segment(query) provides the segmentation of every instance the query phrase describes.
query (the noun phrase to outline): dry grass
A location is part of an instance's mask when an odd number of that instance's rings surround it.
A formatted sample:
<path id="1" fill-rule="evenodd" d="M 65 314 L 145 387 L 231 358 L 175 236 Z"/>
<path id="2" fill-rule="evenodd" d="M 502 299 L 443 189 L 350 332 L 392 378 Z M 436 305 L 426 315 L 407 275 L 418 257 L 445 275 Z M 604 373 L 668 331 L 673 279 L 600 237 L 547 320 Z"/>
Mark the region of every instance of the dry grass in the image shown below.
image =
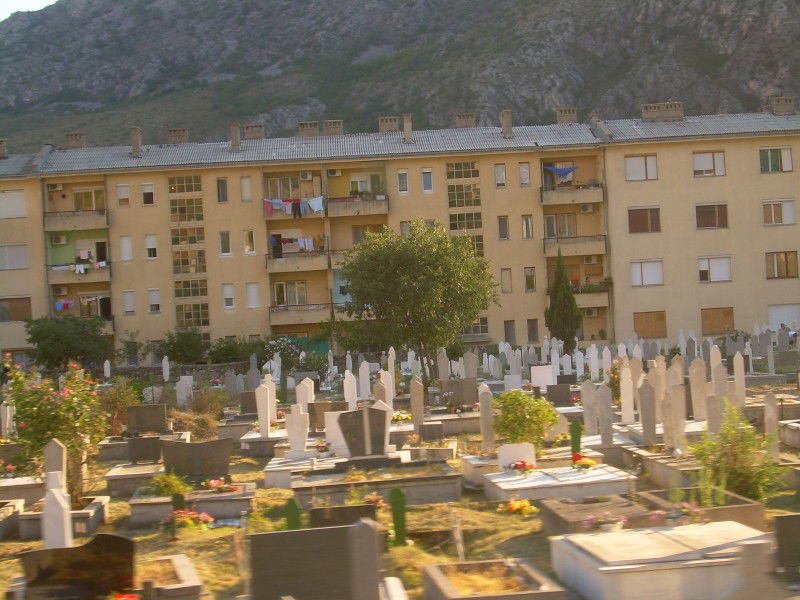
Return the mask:
<path id="1" fill-rule="evenodd" d="M 180 582 L 171 561 L 166 559 L 159 559 L 142 562 L 136 565 L 135 587 L 141 587 L 145 581 L 152 581 L 155 586 L 173 585 Z"/>
<path id="2" fill-rule="evenodd" d="M 467 567 L 454 565 L 443 567 L 443 572 L 451 583 L 461 595 L 468 596 L 478 594 L 496 594 L 527 591 L 531 589 L 529 585 L 524 584 L 512 569 L 502 564 L 491 564 L 491 565 Z"/>

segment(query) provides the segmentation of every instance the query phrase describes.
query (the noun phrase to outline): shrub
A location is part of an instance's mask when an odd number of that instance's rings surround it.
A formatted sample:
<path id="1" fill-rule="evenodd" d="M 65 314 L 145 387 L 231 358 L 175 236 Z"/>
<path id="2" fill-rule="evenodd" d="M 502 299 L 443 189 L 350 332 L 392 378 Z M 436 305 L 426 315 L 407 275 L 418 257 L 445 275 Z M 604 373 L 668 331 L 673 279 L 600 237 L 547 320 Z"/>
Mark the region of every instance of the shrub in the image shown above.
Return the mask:
<path id="1" fill-rule="evenodd" d="M 192 412 L 201 415 L 209 415 L 215 418 L 219 418 L 222 414 L 228 400 L 227 394 L 221 390 L 213 390 L 208 387 L 203 386 L 194 392 L 190 407 Z"/>
<path id="2" fill-rule="evenodd" d="M 122 425 L 126 423 L 127 417 L 127 408 L 141 403 L 141 396 L 134 387 L 129 384 L 129 380 L 124 377 L 114 377 L 112 386 L 107 388 L 102 389 L 99 393 L 100 402 L 104 411 L 108 414 L 110 422 L 110 435 L 119 435 Z"/>
<path id="3" fill-rule="evenodd" d="M 494 400 L 494 406 L 501 412 L 495 419 L 495 429 L 499 435 L 506 438 L 510 443 L 529 442 L 533 444 L 538 455 L 544 447 L 544 437 L 546 430 L 556 424 L 558 419 L 558 414 L 554 407 L 544 398 L 536 398 L 520 390 L 515 390 L 498 395 Z"/>
<path id="4" fill-rule="evenodd" d="M 328 370 L 328 360 L 327 355 L 323 355 L 317 352 L 312 351 L 306 353 L 302 361 L 298 361 L 296 370 L 303 372 L 315 372 L 319 373 L 320 377 L 326 377 Z"/>
<path id="5" fill-rule="evenodd" d="M 207 345 L 198 329 L 194 328 L 177 328 L 173 331 L 167 332 L 164 338 L 160 343 L 159 349 L 161 354 L 169 357 L 170 360 L 180 364 L 187 364 L 201 361 L 204 357 L 207 349 Z"/>
<path id="6" fill-rule="evenodd" d="M 704 468 L 709 470 L 713 479 L 717 481 L 724 481 L 728 490 L 752 499 L 763 500 L 782 486 L 782 476 L 785 469 L 776 464 L 768 453 L 768 440 L 764 436 L 758 435 L 744 417 L 740 409 L 726 400 L 723 422 L 717 435 L 712 438 L 707 433 L 700 442 L 691 446 L 691 451 Z"/>
<path id="7" fill-rule="evenodd" d="M 102 317 L 81 318 L 71 315 L 55 317 L 44 317 L 26 320 L 25 325 L 27 340 L 34 347 L 26 352 L 35 363 L 49 370 L 65 370 L 71 360 L 87 366 L 97 366 L 113 355 L 113 347 L 108 337 L 103 332 L 106 322 Z"/>
<path id="8" fill-rule="evenodd" d="M 160 497 L 171 497 L 177 494 L 186 494 L 192 489 L 183 478 L 173 473 L 161 473 L 154 476 L 148 485 L 143 490 L 145 494 Z"/>
<path id="9" fill-rule="evenodd" d="M 247 361 L 251 354 L 263 355 L 263 342 L 260 340 L 250 340 L 242 338 L 233 339 L 219 338 L 212 343 L 208 351 L 208 358 L 213 363 L 223 363 Z"/>
<path id="10" fill-rule="evenodd" d="M 280 354 L 281 358 L 281 373 L 290 371 L 294 369 L 298 366 L 301 349 L 299 345 L 288 338 L 283 336 L 273 336 L 266 339 L 263 343 L 263 349 L 264 361 L 271 359 L 276 352 Z"/>
<path id="11" fill-rule="evenodd" d="M 197 414 L 174 410 L 169 414 L 173 421 L 173 429 L 176 431 L 189 431 L 193 441 L 202 441 L 216 438 L 218 420 L 207 414 Z"/>

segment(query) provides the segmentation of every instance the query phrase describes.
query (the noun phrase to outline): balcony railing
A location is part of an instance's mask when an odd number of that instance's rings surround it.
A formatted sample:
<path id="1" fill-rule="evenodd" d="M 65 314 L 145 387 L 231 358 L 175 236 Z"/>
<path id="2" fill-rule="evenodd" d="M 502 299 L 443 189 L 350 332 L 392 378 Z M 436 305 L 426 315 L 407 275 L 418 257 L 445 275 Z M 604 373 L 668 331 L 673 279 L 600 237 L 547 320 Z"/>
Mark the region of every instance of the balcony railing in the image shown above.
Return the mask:
<path id="1" fill-rule="evenodd" d="M 600 255 L 605 254 L 605 234 L 598 235 L 578 236 L 566 237 L 544 238 L 543 242 L 544 252 L 546 257 L 553 257 L 558 255 L 559 248 L 563 256 L 596 255 Z"/>
<path id="2" fill-rule="evenodd" d="M 389 198 L 384 194 L 363 193 L 355 196 L 328 198 L 326 205 L 327 216 L 331 217 L 350 216 L 362 216 L 371 215 L 388 214 L 389 210 Z"/>
<path id="3" fill-rule="evenodd" d="M 111 262 L 104 261 L 105 265 L 99 267 L 93 266 L 100 263 L 91 263 L 69 264 L 48 265 L 48 282 L 53 285 L 64 284 L 85 283 L 106 282 L 110 281 L 111 275 Z"/>
<path id="4" fill-rule="evenodd" d="M 327 270 L 329 266 L 328 251 L 324 250 L 319 251 L 283 253 L 281 257 L 276 257 L 271 253 L 266 256 L 266 267 L 268 272 L 275 273 L 307 271 L 320 270 Z"/>
<path id="5" fill-rule="evenodd" d="M 540 188 L 540 197 L 542 204 L 548 205 L 559 204 L 578 204 L 599 203 L 603 202 L 603 185 L 600 183 L 583 184 L 566 186 L 544 186 Z"/>
<path id="6" fill-rule="evenodd" d="M 329 303 L 322 303 L 320 304 L 280 305 L 273 305 L 269 307 L 270 316 L 269 319 L 271 324 L 276 325 L 319 323 L 330 319 L 332 308 L 336 305 Z"/>
<path id="7" fill-rule="evenodd" d="M 108 227 L 108 215 L 105 209 L 98 210 L 73 211 L 51 212 L 46 212 L 44 216 L 44 223 L 45 231 L 62 231 L 75 230 L 102 229 Z"/>

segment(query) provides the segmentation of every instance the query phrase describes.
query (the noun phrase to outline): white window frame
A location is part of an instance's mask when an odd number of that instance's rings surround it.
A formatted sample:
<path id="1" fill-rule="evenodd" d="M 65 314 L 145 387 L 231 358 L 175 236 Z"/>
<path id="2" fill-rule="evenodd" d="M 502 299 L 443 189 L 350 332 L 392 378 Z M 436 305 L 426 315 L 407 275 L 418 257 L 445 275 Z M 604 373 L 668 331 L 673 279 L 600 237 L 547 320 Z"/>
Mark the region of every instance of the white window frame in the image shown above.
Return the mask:
<path id="1" fill-rule="evenodd" d="M 763 148 L 760 148 L 759 157 L 759 164 L 760 162 L 760 151 L 780 150 L 781 160 L 781 170 L 776 170 L 762 171 L 761 174 L 768 174 L 785 172 L 789 172 L 793 171 L 793 162 L 791 148 L 789 147 L 767 147 Z"/>
<path id="2" fill-rule="evenodd" d="M 694 177 L 704 177 L 725 176 L 726 172 L 725 155 L 724 151 L 705 151 L 703 152 L 694 152 L 692 156 Z"/>
<path id="3" fill-rule="evenodd" d="M 222 297 L 223 301 L 222 306 L 224 310 L 231 310 L 235 309 L 235 291 L 234 284 L 230 283 L 223 283 L 222 286 Z"/>
<path id="4" fill-rule="evenodd" d="M 501 268 L 500 273 L 501 293 L 509 294 L 513 293 L 513 283 L 512 268 Z M 504 280 L 504 275 L 508 276 L 507 277 L 507 281 Z"/>
<path id="5" fill-rule="evenodd" d="M 431 168 L 422 168 L 421 177 L 422 185 L 422 189 L 423 193 L 433 193 L 433 173 Z M 426 174 L 429 178 L 430 187 L 426 187 Z"/>
<path id="6" fill-rule="evenodd" d="M 122 291 L 123 314 L 128 315 L 135 314 L 135 294 L 134 290 L 127 289 Z"/>
<path id="7" fill-rule="evenodd" d="M 232 256 L 232 247 L 231 242 L 230 231 L 218 231 L 218 237 L 219 243 L 218 248 L 220 256 Z M 223 234 L 227 235 L 227 252 L 223 252 Z"/>
<path id="8" fill-rule="evenodd" d="M 521 216 L 522 235 L 521 239 L 525 240 L 528 239 L 533 239 L 533 218 L 532 214 L 525 214 Z"/>
<path id="9" fill-rule="evenodd" d="M 497 217 L 498 221 L 498 239 L 501 241 L 506 241 L 510 240 L 510 234 L 509 217 L 506 215 L 500 215 Z M 501 224 L 503 221 L 505 224 L 505 236 L 502 235 L 502 229 Z"/>
<path id="10" fill-rule="evenodd" d="M 576 213 L 558 213 L 545 215 L 545 237 L 549 239 L 560 239 L 577 237 L 577 218 Z M 564 232 L 565 235 L 560 235 L 560 230 Z M 548 235 L 552 233 L 555 235 Z"/>
<path id="11" fill-rule="evenodd" d="M 252 178 L 249 176 L 240 176 L 240 198 L 241 202 L 246 203 L 252 202 Z"/>
<path id="12" fill-rule="evenodd" d="M 275 306 L 302 306 L 308 304 L 307 297 L 307 282 L 304 280 L 292 280 L 286 281 L 275 282 L 273 286 Z M 279 289 L 283 289 L 283 294 L 285 302 L 281 304 L 278 303 Z M 290 302 L 290 296 L 294 302 Z M 302 296 L 303 302 L 299 302 Z"/>
<path id="13" fill-rule="evenodd" d="M 698 278 L 701 283 L 728 282 L 732 280 L 731 260 L 731 256 L 708 256 L 698 258 Z M 702 272 L 707 272 L 707 279 L 703 279 Z M 723 267 L 725 261 L 727 261 L 727 267 Z"/>
<path id="14" fill-rule="evenodd" d="M 664 285 L 663 260 L 659 259 L 650 259 L 648 260 L 639 260 L 631 262 L 631 287 L 647 287 Z M 645 265 L 655 265 L 659 265 L 660 271 L 660 281 L 655 281 L 651 282 L 651 274 L 646 275 L 646 269 Z"/>
<path id="15" fill-rule="evenodd" d="M 27 205 L 24 190 L 0 190 L 0 219 L 6 219 L 27 218 Z"/>
<path id="16" fill-rule="evenodd" d="M 643 154 L 624 157 L 625 176 L 626 181 L 640 181 L 657 180 L 658 176 L 657 155 L 653 154 Z M 640 160 L 642 164 L 638 164 Z"/>
<path id="17" fill-rule="evenodd" d="M 259 308 L 260 304 L 259 295 L 258 282 L 247 282 L 245 285 L 246 295 L 247 309 L 254 309 Z"/>
<path id="18" fill-rule="evenodd" d="M 129 262 L 133 260 L 133 249 L 132 238 L 129 234 L 125 236 L 120 236 L 119 240 L 120 254 L 120 261 L 125 262 Z"/>
<path id="19" fill-rule="evenodd" d="M 29 256 L 27 244 L 5 244 L 0 246 L 0 270 L 21 270 L 29 268 Z M 9 266 L 16 263 L 11 263 L 10 258 L 11 248 L 17 248 L 15 252 L 20 253 L 17 258 L 24 258 L 18 263 L 23 266 Z M 25 249 L 20 252 L 20 248 Z"/>
<path id="20" fill-rule="evenodd" d="M 256 253 L 255 230 L 251 229 L 246 229 L 243 233 L 243 255 L 255 255 Z M 248 251 L 248 245 L 251 245 L 251 249 Z"/>
<path id="21" fill-rule="evenodd" d="M 142 206 L 155 206 L 155 187 L 153 183 L 146 182 L 141 184 L 142 202 Z M 145 202 L 145 194 L 149 192 L 152 193 L 152 202 L 148 203 Z"/>
<path id="22" fill-rule="evenodd" d="M 119 207 L 126 207 L 126 208 L 130 206 L 130 184 L 118 184 L 116 187 L 116 193 Z"/>
<path id="23" fill-rule="evenodd" d="M 145 235 L 145 258 L 148 260 L 154 260 L 158 258 L 157 243 L 157 239 L 155 235 L 147 234 L 149 235 Z M 150 250 L 154 251 L 153 255 L 151 256 Z"/>
<path id="24" fill-rule="evenodd" d="M 519 162 L 518 165 L 519 183 L 520 187 L 530 187 L 531 184 L 530 179 L 530 162 L 526 161 L 524 162 Z"/>
<path id="25" fill-rule="evenodd" d="M 409 186 L 408 169 L 398 169 L 397 174 L 397 188 L 399 194 L 409 194 Z"/>
<path id="26" fill-rule="evenodd" d="M 770 209 L 772 221 L 771 223 L 762 223 L 766 226 L 775 226 L 794 225 L 796 222 L 796 211 L 795 213 L 796 204 L 794 199 L 770 199 L 762 201 L 762 222 L 763 220 L 764 206 L 770 206 Z M 774 205 L 781 205 L 781 221 L 776 223 Z"/>
<path id="27" fill-rule="evenodd" d="M 507 186 L 507 172 L 505 163 L 495 163 L 494 166 L 494 180 L 496 189 L 505 189 Z"/>
<path id="28" fill-rule="evenodd" d="M 151 314 L 160 313 L 160 292 L 159 288 L 148 288 L 148 312 Z"/>

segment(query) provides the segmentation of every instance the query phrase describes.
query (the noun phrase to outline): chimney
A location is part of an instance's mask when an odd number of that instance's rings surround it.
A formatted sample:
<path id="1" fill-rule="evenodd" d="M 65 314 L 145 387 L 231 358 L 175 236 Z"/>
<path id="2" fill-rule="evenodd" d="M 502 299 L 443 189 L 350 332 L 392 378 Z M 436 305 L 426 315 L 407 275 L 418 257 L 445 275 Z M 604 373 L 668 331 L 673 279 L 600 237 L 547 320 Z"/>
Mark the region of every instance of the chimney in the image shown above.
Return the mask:
<path id="1" fill-rule="evenodd" d="M 264 124 L 245 124 L 244 127 L 244 139 L 263 139 L 265 136 Z"/>
<path id="2" fill-rule="evenodd" d="M 771 99 L 771 110 L 774 115 L 793 115 L 795 112 L 795 97 L 786 97 L 776 96 Z"/>
<path id="3" fill-rule="evenodd" d="M 5 139 L 0 139 L 0 160 L 5 159 L 8 157 L 7 150 L 7 140 Z"/>
<path id="4" fill-rule="evenodd" d="M 320 135 L 320 128 L 319 121 L 305 121 L 298 123 L 298 133 L 300 137 L 311 137 Z"/>
<path id="5" fill-rule="evenodd" d="M 512 121 L 512 112 L 510 109 L 506 109 L 501 112 L 500 117 L 501 125 L 502 129 L 503 137 L 508 138 L 513 138 Z"/>
<path id="6" fill-rule="evenodd" d="M 465 112 L 461 113 L 457 113 L 455 120 L 455 128 L 472 128 L 476 127 L 477 121 L 476 117 L 476 113 L 472 112 Z"/>
<path id="7" fill-rule="evenodd" d="M 241 148 L 241 129 L 239 123 L 233 123 L 230 127 L 231 140 L 230 147 L 231 152 L 239 152 Z"/>
<path id="8" fill-rule="evenodd" d="M 403 139 L 404 143 L 413 143 L 413 130 L 412 117 L 411 113 L 405 113 L 403 116 Z"/>
<path id="9" fill-rule="evenodd" d="M 343 120 L 324 120 L 322 129 L 323 135 L 329 136 L 336 135 L 343 135 Z"/>
<path id="10" fill-rule="evenodd" d="M 66 142 L 67 148 L 86 148 L 86 137 L 84 132 L 72 132 L 66 134 Z"/>
<path id="11" fill-rule="evenodd" d="M 142 132 L 141 128 L 137 127 L 132 127 L 130 131 L 131 143 L 131 157 L 140 157 L 142 148 Z"/>
<path id="12" fill-rule="evenodd" d="M 558 107 L 556 110 L 556 121 L 558 124 L 573 123 L 577 123 L 577 109 L 574 107 Z"/>
<path id="13" fill-rule="evenodd" d="M 400 130 L 399 123 L 400 118 L 397 116 L 380 116 L 378 119 L 378 129 L 379 133 L 390 132 L 397 132 Z"/>
<path id="14" fill-rule="evenodd" d="M 672 102 L 665 102 L 645 104 L 641 106 L 642 114 L 642 120 L 651 122 L 656 121 L 670 121 L 681 120 L 684 116 L 683 102 L 677 101 Z"/>
<path id="15" fill-rule="evenodd" d="M 168 128 L 167 144 L 178 144 L 187 143 L 189 140 L 189 132 L 188 128 Z"/>

